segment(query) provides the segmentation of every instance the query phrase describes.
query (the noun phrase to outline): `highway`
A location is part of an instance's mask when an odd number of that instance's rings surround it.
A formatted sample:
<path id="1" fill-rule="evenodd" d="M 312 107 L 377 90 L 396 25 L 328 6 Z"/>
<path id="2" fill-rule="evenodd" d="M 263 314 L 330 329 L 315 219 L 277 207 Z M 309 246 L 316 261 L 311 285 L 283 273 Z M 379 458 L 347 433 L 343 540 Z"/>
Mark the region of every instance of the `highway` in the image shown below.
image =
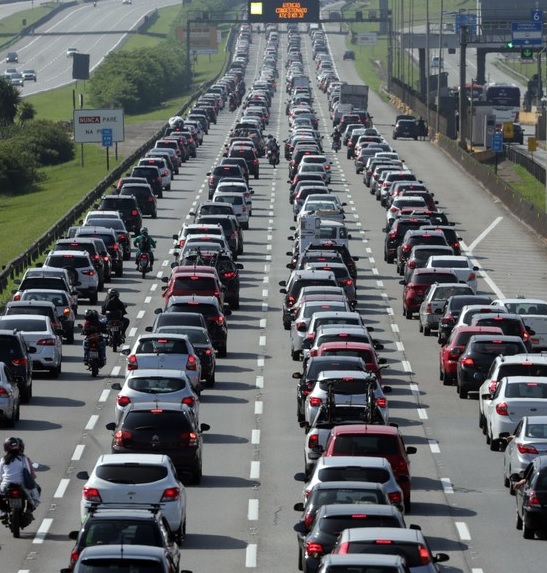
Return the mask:
<path id="1" fill-rule="evenodd" d="M 299 516 L 291 507 L 301 500 L 304 434 L 296 422 L 295 383 L 290 374 L 302 366 L 290 359 L 288 333 L 282 329 L 279 281 L 286 279 L 292 210 L 287 198 L 286 161 L 275 170 L 262 159 L 260 179 L 252 181 L 255 190 L 253 211 L 243 256 L 241 309 L 229 316 L 228 358 L 220 359 L 216 387 L 202 393 L 200 420 L 212 426 L 205 435 L 204 476 L 201 486 L 188 488 L 188 531 L 180 566 L 198 573 L 221 570 L 230 573 L 246 570 L 277 572 L 296 571 L 297 546 L 293 526 Z M 460 400 L 453 389 L 438 381 L 438 348 L 435 339 L 420 336 L 416 320 L 408 321 L 402 316 L 400 277 L 383 260 L 383 232 L 385 214 L 354 172 L 353 163 L 329 151 L 334 170 L 332 189 L 347 201 L 352 254 L 359 257 L 358 309 L 386 347 L 381 353 L 390 363 L 383 380 L 394 388 L 389 398 L 392 422 L 398 422 L 407 444 L 419 447 L 412 459 L 413 509 L 406 522 L 420 524 L 434 551 L 449 552 L 446 572 L 487 573 L 535 573 L 543 569 L 544 547 L 541 541 L 525 541 L 514 526 L 514 502 L 502 485 L 502 454 L 490 452 L 478 427 L 478 409 L 476 399 Z M 1 571 L 33 573 L 54 572 L 67 565 L 71 544 L 66 533 L 78 527 L 82 482 L 75 477 L 78 470 L 91 470 L 99 454 L 109 452 L 110 436 L 104 425 L 113 420 L 115 396 L 109 385 L 122 379 L 126 358 L 110 353 L 99 380 L 83 369 L 79 336 L 76 344 L 64 348 L 63 372 L 57 381 L 36 375 L 32 402 L 22 407 L 21 420 L 15 430 L 4 430 L 2 436 L 21 435 L 33 460 L 42 464 L 39 476 L 44 499 L 33 524 L 15 541 L 5 528 L 0 529 Z M 396 140 L 394 147 L 431 190 L 459 229 L 468 251 L 482 270 L 479 289 L 497 296 L 525 295 L 543 297 L 546 266 L 545 246 L 432 143 Z M 195 160 L 186 163 L 159 205 L 159 218 L 145 222 L 158 242 L 156 276 L 141 280 L 129 261 L 123 278 L 112 281 L 130 307 L 130 340 L 153 322 L 155 308 L 162 306 L 160 278 L 169 272 L 171 240 L 196 202 L 207 197 L 205 174 L 218 159 L 236 115 L 223 111 Z M 278 90 L 272 109 L 268 131 L 283 139 L 287 136 L 283 61 L 285 38 L 280 53 Z M 369 104 L 376 124 L 389 141 L 395 110 L 373 93 Z M 254 38 L 247 75 L 248 86 L 258 76 L 265 35 Z M 331 127 L 324 95 L 316 91 L 315 98 L 326 148 Z M 337 61 L 338 73 L 349 83 L 360 82 L 351 62 Z M 329 39 L 334 56 L 344 52 L 344 36 L 333 34 Z M 306 39 L 304 53 L 313 79 L 310 45 Z M 82 301 L 79 313 L 89 306 Z"/>

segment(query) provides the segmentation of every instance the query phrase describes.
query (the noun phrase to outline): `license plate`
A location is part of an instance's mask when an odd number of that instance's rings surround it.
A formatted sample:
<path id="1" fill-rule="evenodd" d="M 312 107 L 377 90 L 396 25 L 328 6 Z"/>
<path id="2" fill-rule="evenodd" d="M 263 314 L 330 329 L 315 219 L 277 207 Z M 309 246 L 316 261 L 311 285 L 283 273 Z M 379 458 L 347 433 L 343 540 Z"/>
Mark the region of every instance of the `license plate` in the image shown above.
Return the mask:
<path id="1" fill-rule="evenodd" d="M 99 357 L 99 352 L 94 350 L 91 350 L 89 353 L 89 358 L 92 359 L 98 359 Z"/>
<path id="2" fill-rule="evenodd" d="M 112 332 L 119 332 L 120 329 L 119 326 L 112 326 L 111 329 Z"/>
<path id="3" fill-rule="evenodd" d="M 23 507 L 23 500 L 20 498 L 9 498 L 9 504 L 10 508 L 14 509 L 18 509 Z"/>

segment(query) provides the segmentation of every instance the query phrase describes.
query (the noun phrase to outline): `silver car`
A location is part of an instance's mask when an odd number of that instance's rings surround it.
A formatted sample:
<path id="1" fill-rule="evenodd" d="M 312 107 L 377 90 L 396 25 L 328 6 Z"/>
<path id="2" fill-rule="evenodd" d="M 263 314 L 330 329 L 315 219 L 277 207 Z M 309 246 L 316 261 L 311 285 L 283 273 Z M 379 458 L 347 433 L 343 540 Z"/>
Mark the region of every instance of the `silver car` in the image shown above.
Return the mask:
<path id="1" fill-rule="evenodd" d="M 186 404 L 194 413 L 197 422 L 199 418 L 199 400 L 186 373 L 181 370 L 159 369 L 138 369 L 128 373 L 122 387 L 118 382 L 111 385 L 112 389 L 119 391 L 116 401 L 115 410 L 116 424 L 118 424 L 126 406 L 132 403 L 150 402 L 156 400 L 161 402 L 180 403 Z"/>

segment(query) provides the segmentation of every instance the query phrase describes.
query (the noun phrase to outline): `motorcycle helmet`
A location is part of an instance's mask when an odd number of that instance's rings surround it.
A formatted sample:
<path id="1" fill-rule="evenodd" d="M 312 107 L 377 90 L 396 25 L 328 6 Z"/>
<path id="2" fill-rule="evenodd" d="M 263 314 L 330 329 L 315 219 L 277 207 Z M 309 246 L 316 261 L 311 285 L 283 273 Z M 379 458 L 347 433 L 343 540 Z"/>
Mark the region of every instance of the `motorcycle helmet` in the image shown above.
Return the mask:
<path id="1" fill-rule="evenodd" d="M 141 234 L 143 235 L 147 235 L 148 233 L 148 229 L 145 227 L 144 226 L 141 230 Z"/>
<path id="2" fill-rule="evenodd" d="M 89 320 L 91 319 L 98 318 L 98 312 L 92 309 L 87 309 L 84 314 L 85 318 Z"/>
<path id="3" fill-rule="evenodd" d="M 9 437 L 4 442 L 4 450 L 6 453 L 24 451 L 24 445 L 22 441 L 18 438 L 14 437 Z"/>
<path id="4" fill-rule="evenodd" d="M 111 298 L 119 298 L 119 293 L 117 289 L 113 288 L 110 288 L 108 292 L 108 296 Z"/>

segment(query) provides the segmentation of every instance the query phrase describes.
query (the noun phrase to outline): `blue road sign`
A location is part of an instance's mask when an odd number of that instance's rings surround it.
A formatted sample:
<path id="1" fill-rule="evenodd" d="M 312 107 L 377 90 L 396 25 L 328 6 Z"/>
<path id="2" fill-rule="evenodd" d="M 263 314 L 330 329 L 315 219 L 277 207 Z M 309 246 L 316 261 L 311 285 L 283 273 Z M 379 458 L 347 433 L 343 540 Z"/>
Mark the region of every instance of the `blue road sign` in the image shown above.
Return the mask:
<path id="1" fill-rule="evenodd" d="M 113 130 L 109 128 L 103 128 L 102 131 L 102 146 L 105 147 L 111 147 L 113 142 Z"/>
<path id="2" fill-rule="evenodd" d="M 455 33 L 458 34 L 460 33 L 460 28 L 463 24 L 468 26 L 468 32 L 471 34 L 475 34 L 477 25 L 477 15 L 469 13 L 460 13 L 455 15 Z"/>
<path id="3" fill-rule="evenodd" d="M 539 9 L 535 9 L 530 11 L 530 20 L 533 22 L 543 22 L 543 11 Z"/>
<path id="4" fill-rule="evenodd" d="M 513 46 L 523 46 L 527 47 L 534 46 L 542 46 L 543 42 L 542 36 L 543 34 L 543 26 L 542 21 L 531 21 L 527 22 L 511 22 L 512 40 Z"/>
<path id="5" fill-rule="evenodd" d="M 492 150 L 495 152 L 502 152 L 503 150 L 503 133 L 499 132 L 494 132 L 492 135 Z"/>

